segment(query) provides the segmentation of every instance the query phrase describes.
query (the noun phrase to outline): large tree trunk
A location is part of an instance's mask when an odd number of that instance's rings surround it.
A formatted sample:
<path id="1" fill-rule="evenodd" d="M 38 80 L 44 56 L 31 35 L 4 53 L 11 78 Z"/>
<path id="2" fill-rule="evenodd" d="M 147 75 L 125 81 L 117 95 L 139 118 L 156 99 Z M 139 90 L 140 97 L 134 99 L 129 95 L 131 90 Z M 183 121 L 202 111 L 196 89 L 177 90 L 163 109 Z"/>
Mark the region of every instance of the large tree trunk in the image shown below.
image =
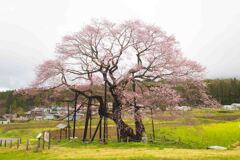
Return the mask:
<path id="1" fill-rule="evenodd" d="M 116 134 L 119 134 L 119 137 L 121 141 L 127 141 L 128 137 L 130 141 L 131 140 L 135 140 L 135 135 L 133 129 L 123 121 L 121 115 L 121 111 L 120 109 L 116 109 L 113 114 L 113 119 L 116 124 L 118 128 L 119 133 Z"/>
<path id="2" fill-rule="evenodd" d="M 139 110 L 140 108 L 138 106 L 134 105 L 134 112 L 135 128 L 136 132 L 135 139 L 137 141 L 141 141 L 144 133 L 145 133 L 145 128 L 142 122 L 142 118 Z"/>
<path id="3" fill-rule="evenodd" d="M 136 117 L 135 120 L 136 130 L 136 134 L 134 134 L 134 130 L 128 125 L 123 121 L 121 115 L 122 115 L 121 108 L 121 103 L 118 99 L 118 97 L 115 97 L 115 100 L 113 104 L 113 119 L 117 126 L 119 131 L 119 137 L 121 140 L 122 141 L 127 141 L 127 138 L 130 141 L 141 141 L 143 134 L 144 130 L 144 126 L 142 122 L 141 117 L 139 112 L 137 112 L 137 116 L 133 116 Z"/>
<path id="4" fill-rule="evenodd" d="M 112 115 L 111 117 L 114 122 L 116 123 L 118 130 L 119 133 L 116 134 L 118 134 L 121 141 L 128 141 L 126 140 L 135 141 L 141 141 L 142 139 L 143 134 L 145 131 L 144 126 L 142 122 L 141 116 L 139 110 L 139 108 L 135 103 L 134 108 L 134 115 L 136 131 L 136 134 L 134 134 L 134 132 L 133 128 L 128 125 L 123 121 L 122 116 L 122 107 L 121 96 L 117 94 L 116 89 L 113 85 L 109 89 L 110 92 L 113 98 Z M 107 115 L 101 114 L 105 116 Z M 100 110 L 102 110 L 101 108 Z M 104 114 L 104 111 L 103 112 Z"/>
<path id="5" fill-rule="evenodd" d="M 136 136 L 135 140 L 137 141 L 141 141 L 144 133 L 145 131 L 144 124 L 143 126 L 142 119 L 140 111 L 140 107 L 138 105 L 137 107 L 136 99 L 135 97 L 133 102 L 134 110 L 134 114 L 135 126 Z M 132 74 L 133 78 L 133 81 L 132 86 L 133 92 L 136 92 L 136 84 L 134 78 L 134 73 Z"/>

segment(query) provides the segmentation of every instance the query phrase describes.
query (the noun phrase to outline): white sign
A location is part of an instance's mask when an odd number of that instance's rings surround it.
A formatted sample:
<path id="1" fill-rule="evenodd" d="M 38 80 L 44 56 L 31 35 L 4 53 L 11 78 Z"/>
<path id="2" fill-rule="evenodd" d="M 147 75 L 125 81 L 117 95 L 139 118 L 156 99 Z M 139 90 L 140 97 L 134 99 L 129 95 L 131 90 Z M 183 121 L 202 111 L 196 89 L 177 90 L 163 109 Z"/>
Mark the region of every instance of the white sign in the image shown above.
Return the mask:
<path id="1" fill-rule="evenodd" d="M 41 138 L 42 134 L 43 133 L 39 133 L 36 138 L 38 139 Z"/>
<path id="2" fill-rule="evenodd" d="M 48 142 L 49 140 L 49 134 L 50 136 L 49 132 L 44 132 L 44 141 Z"/>

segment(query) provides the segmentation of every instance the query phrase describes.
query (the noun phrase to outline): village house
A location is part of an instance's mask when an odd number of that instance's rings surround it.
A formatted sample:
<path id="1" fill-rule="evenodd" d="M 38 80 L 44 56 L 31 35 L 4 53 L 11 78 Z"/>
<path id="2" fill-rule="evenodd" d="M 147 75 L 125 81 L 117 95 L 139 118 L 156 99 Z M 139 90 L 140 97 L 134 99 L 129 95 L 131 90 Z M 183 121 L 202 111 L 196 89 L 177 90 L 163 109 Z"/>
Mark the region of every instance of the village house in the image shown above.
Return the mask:
<path id="1" fill-rule="evenodd" d="M 22 122 L 29 121 L 31 119 L 29 117 L 23 116 L 17 116 L 19 117 L 12 118 L 12 121 L 17 122 Z"/>
<path id="2" fill-rule="evenodd" d="M 223 105 L 223 107 L 221 108 L 228 110 L 239 110 L 240 108 L 240 104 L 238 103 L 233 103 L 230 105 Z"/>
<path id="3" fill-rule="evenodd" d="M 173 108 L 175 109 L 173 110 L 180 111 L 190 111 L 192 108 L 189 106 L 177 106 Z"/>
<path id="4" fill-rule="evenodd" d="M 9 119 L 10 121 L 14 118 L 17 118 L 17 114 L 4 114 L 2 117 L 5 119 Z"/>
<path id="5" fill-rule="evenodd" d="M 55 118 L 55 116 L 51 114 L 48 114 L 44 116 L 43 119 L 44 120 L 54 120 Z"/>
<path id="6" fill-rule="evenodd" d="M 10 120 L 8 119 L 6 119 L 2 117 L 0 117 L 0 124 L 9 124 L 10 122 Z"/>
<path id="7" fill-rule="evenodd" d="M 43 120 L 44 117 L 42 116 L 36 116 L 35 115 L 34 120 Z"/>

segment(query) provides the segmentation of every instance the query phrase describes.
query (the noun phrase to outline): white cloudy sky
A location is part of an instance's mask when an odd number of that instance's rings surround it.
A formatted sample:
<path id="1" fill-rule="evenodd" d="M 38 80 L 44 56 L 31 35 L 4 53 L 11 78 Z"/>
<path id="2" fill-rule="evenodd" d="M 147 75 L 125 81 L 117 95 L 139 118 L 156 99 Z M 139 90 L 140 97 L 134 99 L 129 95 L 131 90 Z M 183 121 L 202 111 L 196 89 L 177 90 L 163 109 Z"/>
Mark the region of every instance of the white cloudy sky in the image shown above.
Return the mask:
<path id="1" fill-rule="evenodd" d="M 34 68 L 45 60 L 54 56 L 55 44 L 60 41 L 61 37 L 66 34 L 79 30 L 83 25 L 88 23 L 92 18 L 105 18 L 117 22 L 129 19 L 140 19 L 149 23 L 153 23 L 158 25 L 170 34 L 174 34 L 179 42 L 185 55 L 191 59 L 196 60 L 207 67 L 206 78 L 214 78 L 239 77 L 240 67 L 240 0 L 20 0 L 0 0 L 0 90 L 24 87 L 28 86 L 34 78 Z"/>

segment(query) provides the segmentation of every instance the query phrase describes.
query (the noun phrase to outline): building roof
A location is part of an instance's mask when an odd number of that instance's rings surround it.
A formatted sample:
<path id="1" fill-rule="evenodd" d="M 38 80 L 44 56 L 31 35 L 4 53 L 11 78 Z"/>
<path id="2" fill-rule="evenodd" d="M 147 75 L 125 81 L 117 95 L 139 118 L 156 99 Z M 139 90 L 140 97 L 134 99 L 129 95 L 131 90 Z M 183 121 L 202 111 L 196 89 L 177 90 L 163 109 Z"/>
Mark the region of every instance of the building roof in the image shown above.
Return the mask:
<path id="1" fill-rule="evenodd" d="M 60 129 L 63 129 L 67 127 L 67 125 L 65 124 L 58 124 L 56 127 Z"/>
<path id="2" fill-rule="evenodd" d="M 9 120 L 3 117 L 0 117 L 0 121 L 7 121 Z"/>

